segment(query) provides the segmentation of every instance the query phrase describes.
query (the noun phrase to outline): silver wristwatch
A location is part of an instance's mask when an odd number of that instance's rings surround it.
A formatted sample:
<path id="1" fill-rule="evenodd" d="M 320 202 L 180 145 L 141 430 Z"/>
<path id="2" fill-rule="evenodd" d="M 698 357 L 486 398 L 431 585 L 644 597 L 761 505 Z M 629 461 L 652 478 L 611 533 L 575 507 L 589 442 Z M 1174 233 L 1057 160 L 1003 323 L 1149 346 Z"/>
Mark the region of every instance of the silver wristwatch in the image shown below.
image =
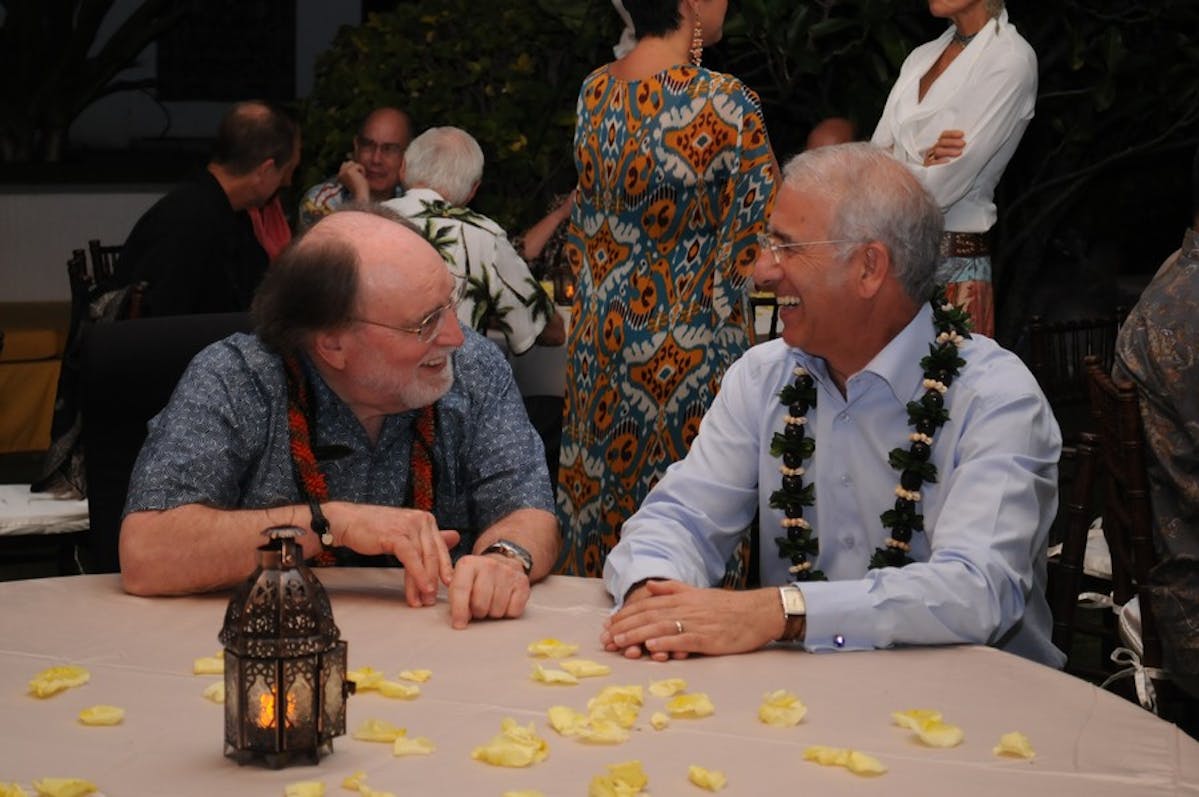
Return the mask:
<path id="1" fill-rule="evenodd" d="M 792 641 L 803 635 L 806 624 L 806 602 L 799 586 L 792 584 L 779 587 L 780 600 L 785 620 L 784 634 L 777 641 Z"/>
<path id="2" fill-rule="evenodd" d="M 531 555 L 523 546 L 508 540 L 500 539 L 490 545 L 482 551 L 481 556 L 496 553 L 501 554 L 509 558 L 519 561 L 526 576 L 531 573 L 533 563 Z"/>

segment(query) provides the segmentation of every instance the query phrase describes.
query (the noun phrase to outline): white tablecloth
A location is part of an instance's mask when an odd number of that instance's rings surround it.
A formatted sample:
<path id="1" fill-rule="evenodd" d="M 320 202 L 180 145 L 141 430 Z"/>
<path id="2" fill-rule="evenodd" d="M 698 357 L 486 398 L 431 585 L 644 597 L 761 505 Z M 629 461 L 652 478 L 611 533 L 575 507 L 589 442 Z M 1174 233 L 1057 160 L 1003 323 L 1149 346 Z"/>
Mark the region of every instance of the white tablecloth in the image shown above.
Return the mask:
<path id="1" fill-rule="evenodd" d="M 86 500 L 60 500 L 48 493 L 32 493 L 29 484 L 0 484 L 0 536 L 15 535 L 69 533 L 89 528 L 88 505 Z"/>
<path id="2" fill-rule="evenodd" d="M 1131 703 L 1056 671 L 989 648 L 963 647 L 813 655 L 785 648 L 748 655 L 672 662 L 628 661 L 599 649 L 597 635 L 609 603 L 598 581 L 556 577 L 535 588 L 527 615 L 520 620 L 476 623 L 461 632 L 448 628 L 446 604 L 414 610 L 403 604 L 402 575 L 397 570 L 319 570 L 330 591 L 335 617 L 349 648 L 350 667 L 370 665 L 393 677 L 402 668 L 429 668 L 434 674 L 417 699 L 403 702 L 367 692 L 349 698 L 349 730 L 372 718 L 388 720 L 438 744 L 430 757 L 394 758 L 390 746 L 339 737 L 322 763 L 277 771 L 237 765 L 223 756 L 222 708 L 200 697 L 213 678 L 191 675 L 193 658 L 214 655 L 228 595 L 149 600 L 124 595 L 115 576 L 85 576 L 0 583 L 0 780 L 25 784 L 44 776 L 86 777 L 109 795 L 279 796 L 288 782 L 318 778 L 337 796 L 343 777 L 362 769 L 371 787 L 399 794 L 500 795 L 508 789 L 539 789 L 546 795 L 586 795 L 588 781 L 611 763 L 640 759 L 654 796 L 702 794 L 685 779 L 689 763 L 724 771 L 730 784 L 722 794 L 903 795 L 1102 797 L 1199 794 L 1199 743 Z M 690 691 L 709 693 L 717 714 L 698 720 L 677 719 L 665 730 L 653 731 L 648 720 L 666 701 L 648 695 L 630 742 L 615 746 L 588 746 L 557 736 L 546 724 L 546 709 L 557 703 L 585 711 L 586 701 L 606 685 L 642 684 L 668 677 L 686 678 Z M 614 674 L 572 686 L 547 686 L 531 681 L 526 645 L 547 636 L 581 644 L 579 655 L 613 665 Z M 498 769 L 471 760 L 470 751 L 496 734 L 504 716 L 535 725 L 550 746 L 549 759 L 528 769 Z M 936 707 L 965 730 L 965 743 L 954 749 L 927 749 L 890 721 L 891 710 Z M 854 747 L 880 758 L 891 771 L 871 780 L 801 760 L 804 747 L 814 744 Z M 26 683 L 39 669 L 61 663 L 79 663 L 91 670 L 91 682 L 42 701 L 25 695 Z M 787 730 L 763 725 L 755 716 L 764 691 L 790 689 L 810 707 L 804 723 Z M 995 757 L 991 751 L 1002 732 L 1025 731 L 1039 755 L 1033 762 Z M 128 716 L 120 726 L 92 728 L 75 721 L 79 710 L 101 702 L 124 707 Z"/>

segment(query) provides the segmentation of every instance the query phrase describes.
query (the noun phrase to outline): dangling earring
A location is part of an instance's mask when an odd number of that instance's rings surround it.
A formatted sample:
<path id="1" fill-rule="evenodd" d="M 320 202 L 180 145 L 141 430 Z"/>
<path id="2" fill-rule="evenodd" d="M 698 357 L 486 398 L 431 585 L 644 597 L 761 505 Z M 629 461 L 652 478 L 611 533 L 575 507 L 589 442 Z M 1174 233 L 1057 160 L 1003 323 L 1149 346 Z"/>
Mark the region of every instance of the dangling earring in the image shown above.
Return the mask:
<path id="1" fill-rule="evenodd" d="M 689 53 L 691 63 L 697 67 L 701 65 L 703 49 L 703 37 L 702 24 L 697 12 Z"/>

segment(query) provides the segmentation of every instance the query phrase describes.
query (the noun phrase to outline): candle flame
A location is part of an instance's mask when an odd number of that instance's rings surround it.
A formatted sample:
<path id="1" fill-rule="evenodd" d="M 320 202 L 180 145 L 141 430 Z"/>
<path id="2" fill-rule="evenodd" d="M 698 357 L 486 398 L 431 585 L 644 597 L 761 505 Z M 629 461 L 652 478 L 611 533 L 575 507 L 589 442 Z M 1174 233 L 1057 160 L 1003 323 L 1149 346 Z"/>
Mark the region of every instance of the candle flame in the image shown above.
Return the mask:
<path id="1" fill-rule="evenodd" d="M 275 710 L 275 691 L 259 695 L 259 710 L 257 722 L 258 726 L 262 728 L 274 727 L 276 723 Z M 294 694 L 289 693 L 287 696 L 286 723 L 289 727 L 294 724 L 297 709 L 296 698 Z"/>

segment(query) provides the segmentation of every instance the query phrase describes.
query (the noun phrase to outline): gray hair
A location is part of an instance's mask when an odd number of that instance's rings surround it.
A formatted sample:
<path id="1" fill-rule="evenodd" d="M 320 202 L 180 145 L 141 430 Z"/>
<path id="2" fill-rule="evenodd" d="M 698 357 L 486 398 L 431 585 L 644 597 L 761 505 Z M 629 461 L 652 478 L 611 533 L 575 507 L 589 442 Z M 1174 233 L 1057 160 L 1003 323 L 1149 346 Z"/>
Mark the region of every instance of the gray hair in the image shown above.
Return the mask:
<path id="1" fill-rule="evenodd" d="M 404 169 L 405 189 L 421 186 L 433 189 L 452 205 L 462 206 L 468 202 L 475 187 L 481 179 L 484 165 L 484 156 L 476 140 L 468 132 L 456 127 L 433 127 L 413 139 L 405 152 Z"/>
<path id="2" fill-rule="evenodd" d="M 832 205 L 832 220 L 828 238 L 880 242 L 889 249 L 895 275 L 910 298 L 920 304 L 931 297 L 939 263 L 939 246 L 944 223 L 941 210 L 927 191 L 910 171 L 886 152 L 872 144 L 863 142 L 823 147 L 798 154 L 787 163 L 784 170 L 785 184 L 799 193 L 821 198 Z M 848 256 L 853 244 L 841 246 L 841 257 Z"/>

